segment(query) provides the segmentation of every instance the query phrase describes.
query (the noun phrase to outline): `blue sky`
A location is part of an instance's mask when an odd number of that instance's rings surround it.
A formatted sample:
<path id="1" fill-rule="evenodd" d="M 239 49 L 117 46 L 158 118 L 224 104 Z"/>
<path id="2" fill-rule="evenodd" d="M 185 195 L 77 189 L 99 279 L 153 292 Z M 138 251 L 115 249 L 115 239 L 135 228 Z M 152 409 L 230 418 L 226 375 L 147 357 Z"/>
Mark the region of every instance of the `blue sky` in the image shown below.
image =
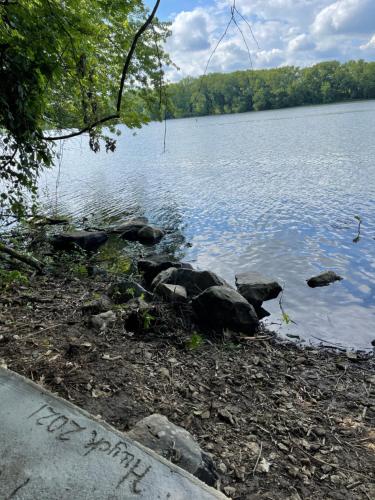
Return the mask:
<path id="1" fill-rule="evenodd" d="M 336 59 L 342 61 L 360 58 L 371 61 L 375 61 L 375 0 L 236 0 L 236 5 L 240 13 L 250 24 L 257 42 L 255 42 L 245 21 L 238 14 L 237 21 L 246 41 L 246 45 L 238 28 L 233 23 L 211 62 L 209 71 L 227 72 L 251 67 L 246 46 L 250 49 L 253 68 L 268 68 L 290 65 L 306 66 L 325 60 Z M 179 70 L 171 69 L 167 72 L 169 80 L 174 81 L 186 76 L 196 76 L 202 73 L 209 56 L 223 33 L 230 18 L 230 7 L 234 0 L 161 0 L 159 18 L 172 21 L 172 35 L 167 43 L 167 49 Z M 145 0 L 149 6 L 154 6 L 153 0 Z"/>

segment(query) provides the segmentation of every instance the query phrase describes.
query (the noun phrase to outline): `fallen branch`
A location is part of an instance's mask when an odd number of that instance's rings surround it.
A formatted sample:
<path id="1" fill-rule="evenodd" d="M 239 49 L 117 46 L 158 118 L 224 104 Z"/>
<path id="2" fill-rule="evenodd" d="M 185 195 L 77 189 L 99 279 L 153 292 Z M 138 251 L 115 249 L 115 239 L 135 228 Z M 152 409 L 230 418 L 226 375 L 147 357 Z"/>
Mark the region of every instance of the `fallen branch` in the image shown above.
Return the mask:
<path id="1" fill-rule="evenodd" d="M 35 269 L 41 272 L 44 266 L 44 265 L 34 257 L 24 254 L 21 253 L 9 247 L 2 243 L 0 243 L 0 252 L 4 253 L 10 256 L 15 259 L 20 261 Z"/>

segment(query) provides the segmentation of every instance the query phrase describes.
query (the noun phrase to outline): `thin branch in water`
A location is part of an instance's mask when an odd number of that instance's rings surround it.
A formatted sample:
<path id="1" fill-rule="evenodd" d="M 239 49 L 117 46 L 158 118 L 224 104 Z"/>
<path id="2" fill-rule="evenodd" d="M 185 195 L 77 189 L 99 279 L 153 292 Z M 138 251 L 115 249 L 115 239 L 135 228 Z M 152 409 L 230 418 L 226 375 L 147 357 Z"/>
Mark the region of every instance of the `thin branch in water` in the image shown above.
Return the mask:
<path id="1" fill-rule="evenodd" d="M 360 216 L 355 216 L 354 218 L 358 221 L 358 225 L 357 234 L 355 238 L 353 240 L 354 243 L 358 243 L 360 239 L 361 235 L 361 228 L 362 220 Z"/>
<path id="2" fill-rule="evenodd" d="M 291 323 L 296 324 L 298 324 L 296 322 L 292 320 L 285 310 L 283 304 L 284 293 L 285 289 L 285 284 L 282 288 L 281 294 L 279 300 L 279 305 L 282 315 L 282 320 L 287 324 Z"/>

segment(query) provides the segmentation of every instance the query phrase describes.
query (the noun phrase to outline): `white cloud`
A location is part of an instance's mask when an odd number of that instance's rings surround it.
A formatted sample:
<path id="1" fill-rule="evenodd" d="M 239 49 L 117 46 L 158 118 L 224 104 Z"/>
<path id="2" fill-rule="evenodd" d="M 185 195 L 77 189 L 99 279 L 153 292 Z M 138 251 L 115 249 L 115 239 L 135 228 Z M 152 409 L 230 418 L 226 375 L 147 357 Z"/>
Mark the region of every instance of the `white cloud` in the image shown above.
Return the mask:
<path id="1" fill-rule="evenodd" d="M 315 48 L 316 46 L 315 42 L 312 39 L 309 35 L 305 34 L 301 34 L 289 41 L 288 46 L 288 50 L 292 52 L 303 51 L 311 50 Z"/>
<path id="2" fill-rule="evenodd" d="M 361 51 L 362 50 L 375 49 L 375 34 L 374 34 L 367 43 L 360 46 Z"/>
<path id="3" fill-rule="evenodd" d="M 312 31 L 317 34 L 356 34 L 367 33 L 369 29 L 374 28 L 375 12 L 375 4 L 374 0 L 338 0 L 321 10 L 316 17 L 312 26 Z"/>
<path id="4" fill-rule="evenodd" d="M 209 72 L 226 72 L 250 67 L 249 57 L 246 44 L 249 48 L 251 58 L 254 68 L 276 67 L 288 64 L 295 65 L 306 65 L 328 59 L 334 58 L 342 61 L 362 57 L 365 53 L 368 58 L 375 58 L 374 46 L 375 42 L 374 28 L 375 12 L 375 0 L 236 0 L 237 9 L 248 21 L 259 46 L 255 42 L 248 25 L 240 16 L 236 18 L 242 34 L 233 23 L 210 61 Z M 175 80 L 188 75 L 195 76 L 202 74 L 209 58 L 223 33 L 230 18 L 230 8 L 233 0 L 216 0 L 214 5 L 197 8 L 177 14 L 172 23 L 172 36 L 166 46 L 173 60 L 181 70 L 171 69 L 168 74 L 169 80 Z"/>
<path id="5" fill-rule="evenodd" d="M 173 23 L 173 35 L 169 42 L 171 50 L 194 51 L 199 51 L 207 49 L 210 47 L 208 25 L 209 27 L 209 18 L 207 12 L 202 9 L 201 7 L 190 12 L 183 11 L 177 15 Z"/>

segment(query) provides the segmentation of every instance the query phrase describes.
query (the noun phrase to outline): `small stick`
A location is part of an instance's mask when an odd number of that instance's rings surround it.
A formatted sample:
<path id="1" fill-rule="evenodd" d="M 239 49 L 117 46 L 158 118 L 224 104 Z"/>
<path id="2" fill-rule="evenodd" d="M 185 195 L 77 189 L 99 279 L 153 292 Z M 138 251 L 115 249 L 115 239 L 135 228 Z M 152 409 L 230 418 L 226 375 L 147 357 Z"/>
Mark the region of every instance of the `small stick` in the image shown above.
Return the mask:
<path id="1" fill-rule="evenodd" d="M 261 457 L 263 447 L 263 443 L 261 442 L 260 446 L 260 450 L 258 455 L 257 460 L 254 467 L 253 472 L 253 478 L 255 475 L 255 473 Z"/>

